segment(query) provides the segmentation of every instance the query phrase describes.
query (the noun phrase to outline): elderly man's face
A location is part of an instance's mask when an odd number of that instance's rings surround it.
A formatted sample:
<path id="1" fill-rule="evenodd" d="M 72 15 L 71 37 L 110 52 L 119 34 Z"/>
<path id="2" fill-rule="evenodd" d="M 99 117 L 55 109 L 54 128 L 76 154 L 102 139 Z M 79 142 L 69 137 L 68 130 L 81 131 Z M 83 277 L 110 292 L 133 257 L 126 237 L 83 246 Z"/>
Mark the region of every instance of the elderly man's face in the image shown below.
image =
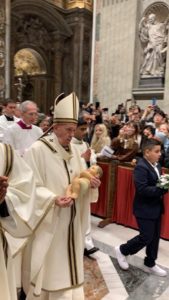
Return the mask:
<path id="1" fill-rule="evenodd" d="M 30 104 L 29 106 L 28 104 L 27 110 L 24 112 L 22 114 L 23 121 L 28 125 L 34 124 L 36 122 L 38 115 L 38 109 L 36 105 L 32 104 Z"/>
<path id="2" fill-rule="evenodd" d="M 54 125 L 54 129 L 53 127 L 54 132 L 56 135 L 60 144 L 65 147 L 66 145 L 67 147 L 70 143 L 73 136 L 74 137 L 77 125 L 73 123 L 70 123 L 66 124 L 58 124 Z"/>

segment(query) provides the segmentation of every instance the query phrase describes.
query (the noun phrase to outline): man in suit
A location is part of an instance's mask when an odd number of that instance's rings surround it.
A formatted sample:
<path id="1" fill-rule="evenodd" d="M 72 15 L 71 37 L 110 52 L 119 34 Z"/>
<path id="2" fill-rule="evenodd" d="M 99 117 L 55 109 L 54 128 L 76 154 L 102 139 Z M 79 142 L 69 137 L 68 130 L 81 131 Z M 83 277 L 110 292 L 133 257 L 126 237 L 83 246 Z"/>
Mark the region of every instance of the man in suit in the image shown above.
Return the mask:
<path id="1" fill-rule="evenodd" d="M 166 276 L 167 272 L 154 263 L 157 258 L 160 235 L 161 216 L 164 210 L 163 203 L 163 196 L 166 190 L 156 186 L 161 172 L 158 163 L 159 159 L 161 155 L 161 143 L 154 139 L 149 139 L 142 145 L 143 154 L 143 158 L 141 158 L 135 168 L 134 173 L 134 179 L 136 191 L 135 194 L 133 211 L 137 221 L 138 226 L 140 233 L 126 243 L 119 246 L 115 247 L 116 256 L 120 266 L 123 270 L 127 270 L 129 267 L 126 256 L 135 254 L 143 248 L 146 247 L 146 256 L 144 262 L 145 267 L 148 272 L 160 276 Z"/>

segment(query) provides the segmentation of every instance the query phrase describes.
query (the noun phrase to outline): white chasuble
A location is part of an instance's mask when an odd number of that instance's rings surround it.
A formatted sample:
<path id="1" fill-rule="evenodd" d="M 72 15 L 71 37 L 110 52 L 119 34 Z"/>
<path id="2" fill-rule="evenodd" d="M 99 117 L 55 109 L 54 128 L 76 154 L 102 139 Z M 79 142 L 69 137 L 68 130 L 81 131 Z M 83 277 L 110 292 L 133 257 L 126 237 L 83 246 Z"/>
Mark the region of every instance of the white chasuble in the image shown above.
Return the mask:
<path id="1" fill-rule="evenodd" d="M 64 291 L 82 286 L 84 281 L 83 262 L 84 238 L 87 227 L 88 209 L 90 202 L 98 197 L 98 190 L 90 188 L 88 192 L 75 201 L 73 206 L 62 208 L 57 206 L 53 206 L 53 214 L 47 216 L 36 230 L 32 245 L 31 268 L 31 282 L 34 287 L 34 295 L 38 296 L 44 291 L 51 294 L 57 291 Z M 71 182 L 74 177 L 79 175 L 84 168 L 82 164 L 80 156 L 75 146 L 71 145 L 71 151 L 68 152 L 59 144 L 56 135 L 46 136 L 42 141 L 36 141 L 27 152 L 25 158 L 33 170 L 35 176 L 37 189 L 37 200 L 39 204 L 47 201 L 52 195 L 57 196 L 65 196 L 67 186 Z"/>

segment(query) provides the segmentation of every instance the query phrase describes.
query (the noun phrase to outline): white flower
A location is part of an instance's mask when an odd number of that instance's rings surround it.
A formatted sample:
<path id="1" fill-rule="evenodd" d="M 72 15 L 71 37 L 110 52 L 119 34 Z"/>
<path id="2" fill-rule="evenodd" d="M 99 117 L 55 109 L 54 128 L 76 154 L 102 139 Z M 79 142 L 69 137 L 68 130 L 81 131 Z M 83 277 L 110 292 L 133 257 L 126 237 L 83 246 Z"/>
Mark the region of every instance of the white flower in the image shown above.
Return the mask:
<path id="1" fill-rule="evenodd" d="M 161 177 L 160 177 L 158 182 L 157 185 L 159 187 L 165 189 L 169 189 L 169 174 L 163 174 L 165 175 L 161 175 Z"/>

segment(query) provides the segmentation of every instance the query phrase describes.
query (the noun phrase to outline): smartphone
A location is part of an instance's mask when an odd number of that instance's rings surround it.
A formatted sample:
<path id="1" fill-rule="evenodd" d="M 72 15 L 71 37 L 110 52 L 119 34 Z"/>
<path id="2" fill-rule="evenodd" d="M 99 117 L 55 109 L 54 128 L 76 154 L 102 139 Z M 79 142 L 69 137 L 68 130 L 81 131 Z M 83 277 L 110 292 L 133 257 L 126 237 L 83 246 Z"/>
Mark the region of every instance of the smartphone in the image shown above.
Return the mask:
<path id="1" fill-rule="evenodd" d="M 151 103 L 152 101 L 152 106 L 155 106 L 156 105 L 157 99 L 156 98 L 152 98 Z"/>
<path id="2" fill-rule="evenodd" d="M 97 101 L 95 103 L 95 107 L 97 110 L 100 106 L 100 103 L 101 102 Z"/>

